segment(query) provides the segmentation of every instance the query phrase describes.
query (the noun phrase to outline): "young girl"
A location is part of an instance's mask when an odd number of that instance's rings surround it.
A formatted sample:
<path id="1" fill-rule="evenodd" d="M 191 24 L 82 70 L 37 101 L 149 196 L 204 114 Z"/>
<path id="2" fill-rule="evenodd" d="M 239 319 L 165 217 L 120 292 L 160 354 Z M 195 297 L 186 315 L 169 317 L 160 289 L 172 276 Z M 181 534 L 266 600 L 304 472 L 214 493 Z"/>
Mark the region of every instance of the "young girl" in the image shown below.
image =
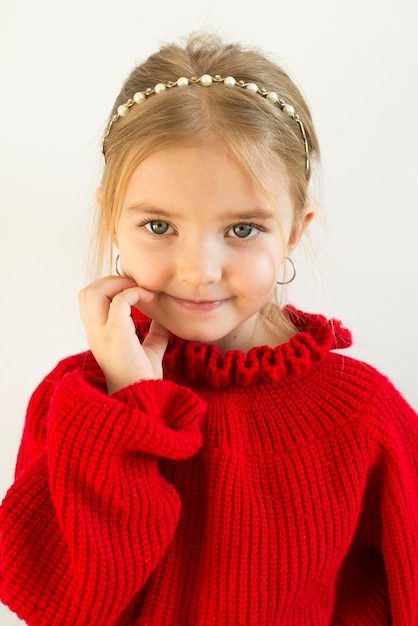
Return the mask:
<path id="1" fill-rule="evenodd" d="M 174 45 L 163 48 L 132 72 L 117 99 L 103 140 L 104 174 L 97 196 L 101 211 L 98 251 L 115 262 L 115 274 L 97 280 L 80 293 L 80 309 L 91 351 L 62 360 L 36 390 L 30 402 L 13 485 L 1 506 L 1 599 L 31 626 L 195 626 L 418 625 L 418 417 L 386 378 L 371 367 L 333 350 L 350 346 L 350 333 L 340 323 L 274 303 L 276 290 L 296 277 L 291 254 L 315 213 L 308 199 L 308 183 L 320 151 L 309 111 L 299 91 L 283 71 L 259 52 L 206 37 L 193 37 L 184 49 Z"/>

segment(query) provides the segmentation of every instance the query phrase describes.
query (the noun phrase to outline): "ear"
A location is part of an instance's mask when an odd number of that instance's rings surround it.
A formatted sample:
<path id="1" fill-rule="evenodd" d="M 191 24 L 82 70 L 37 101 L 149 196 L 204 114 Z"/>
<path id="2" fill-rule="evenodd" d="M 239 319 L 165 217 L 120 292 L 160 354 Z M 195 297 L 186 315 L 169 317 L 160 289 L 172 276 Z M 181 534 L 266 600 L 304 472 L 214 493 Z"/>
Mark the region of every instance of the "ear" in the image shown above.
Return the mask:
<path id="1" fill-rule="evenodd" d="M 316 215 L 316 209 L 314 205 L 308 203 L 303 209 L 296 223 L 293 225 L 288 242 L 289 250 L 291 250 L 297 246 L 305 230 L 310 223 Z"/>

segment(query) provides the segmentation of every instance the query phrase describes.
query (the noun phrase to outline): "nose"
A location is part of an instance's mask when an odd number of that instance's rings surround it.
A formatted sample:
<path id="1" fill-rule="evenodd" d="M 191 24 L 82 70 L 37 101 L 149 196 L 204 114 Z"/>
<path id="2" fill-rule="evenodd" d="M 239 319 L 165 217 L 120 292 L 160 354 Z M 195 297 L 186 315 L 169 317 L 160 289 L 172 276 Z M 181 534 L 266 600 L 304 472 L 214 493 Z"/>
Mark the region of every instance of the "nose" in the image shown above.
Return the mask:
<path id="1" fill-rule="evenodd" d="M 177 254 L 177 275 L 180 280 L 191 284 L 195 286 L 219 282 L 223 274 L 223 261 L 221 251 L 215 242 L 205 239 L 195 238 L 190 240 L 181 242 Z"/>

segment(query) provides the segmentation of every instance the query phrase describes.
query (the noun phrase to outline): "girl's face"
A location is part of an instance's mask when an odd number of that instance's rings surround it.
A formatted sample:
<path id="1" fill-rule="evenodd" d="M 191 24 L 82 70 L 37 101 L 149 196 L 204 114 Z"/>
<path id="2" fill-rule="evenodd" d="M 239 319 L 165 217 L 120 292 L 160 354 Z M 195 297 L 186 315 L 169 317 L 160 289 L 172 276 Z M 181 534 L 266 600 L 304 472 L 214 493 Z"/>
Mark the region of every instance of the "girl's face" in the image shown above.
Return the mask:
<path id="1" fill-rule="evenodd" d="M 301 229 L 293 227 L 294 213 L 286 176 L 278 165 L 271 164 L 266 179 L 279 211 L 282 233 L 268 200 L 244 170 L 220 145 L 208 144 L 175 147 L 155 152 L 138 165 L 128 184 L 120 217 L 116 227 L 115 238 L 120 253 L 120 264 L 124 274 L 156 295 L 151 303 L 137 306 L 147 315 L 181 338 L 216 344 L 224 351 L 238 348 L 245 351 L 253 346 L 262 344 L 277 345 L 277 334 L 259 319 L 259 311 L 270 300 L 280 273 L 280 266 L 287 251 L 283 243 L 295 245 Z M 305 222 L 311 213 L 305 212 Z"/>

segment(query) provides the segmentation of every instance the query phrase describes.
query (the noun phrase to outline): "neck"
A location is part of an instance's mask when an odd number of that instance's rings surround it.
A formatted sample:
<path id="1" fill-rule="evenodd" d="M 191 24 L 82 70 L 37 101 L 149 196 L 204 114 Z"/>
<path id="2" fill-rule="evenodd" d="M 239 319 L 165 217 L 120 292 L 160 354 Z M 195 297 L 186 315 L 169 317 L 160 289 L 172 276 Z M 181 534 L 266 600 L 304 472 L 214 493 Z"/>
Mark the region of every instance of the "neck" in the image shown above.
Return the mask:
<path id="1" fill-rule="evenodd" d="M 289 323 L 278 324 L 274 324 L 259 314 L 256 319 L 252 318 L 246 322 L 239 328 L 212 343 L 218 346 L 224 356 L 227 351 L 236 350 L 240 350 L 246 353 L 252 348 L 257 346 L 266 345 L 273 348 L 288 341 L 295 334 L 295 330 Z"/>

